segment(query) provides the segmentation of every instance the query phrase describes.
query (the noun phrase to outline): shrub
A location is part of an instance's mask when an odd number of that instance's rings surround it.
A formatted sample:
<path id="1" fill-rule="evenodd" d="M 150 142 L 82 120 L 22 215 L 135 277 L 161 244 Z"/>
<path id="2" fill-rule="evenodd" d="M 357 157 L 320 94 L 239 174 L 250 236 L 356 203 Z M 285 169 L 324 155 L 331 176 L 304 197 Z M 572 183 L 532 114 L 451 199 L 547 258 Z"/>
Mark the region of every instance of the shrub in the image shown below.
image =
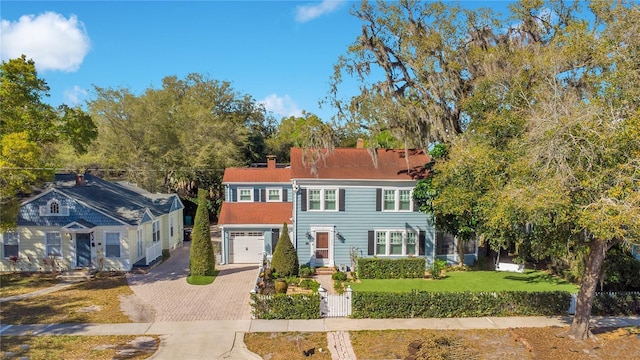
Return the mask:
<path id="1" fill-rule="evenodd" d="M 347 279 L 347 274 L 339 271 L 332 274 L 332 280 L 342 281 L 346 281 Z"/>
<path id="2" fill-rule="evenodd" d="M 299 286 L 304 289 L 308 289 L 314 291 L 312 292 L 317 292 L 320 286 L 320 283 L 312 279 L 307 278 L 302 280 L 301 279 Z"/>
<path id="3" fill-rule="evenodd" d="M 620 292 L 618 293 L 596 293 L 592 307 L 592 315 L 607 316 L 620 315 L 624 315 L 628 316 L 633 315 L 640 315 L 640 292 Z"/>
<path id="4" fill-rule="evenodd" d="M 420 278 L 424 277 L 425 269 L 425 262 L 424 258 L 415 257 L 417 258 L 390 259 L 370 258 L 358 258 L 358 274 L 361 279 L 387 279 L 410 278 Z"/>
<path id="5" fill-rule="evenodd" d="M 252 305 L 252 313 L 256 319 L 320 319 L 320 296 L 317 294 L 296 294 L 292 295 L 278 294 L 268 296 L 256 294 L 251 294 Z"/>
<path id="6" fill-rule="evenodd" d="M 271 269 L 279 275 L 277 276 L 283 277 L 294 276 L 298 274 L 299 266 L 297 255 L 296 251 L 289 237 L 287 224 L 284 223 L 281 235 L 275 248 L 271 262 Z"/>
<path id="7" fill-rule="evenodd" d="M 446 268 L 447 264 L 445 260 L 440 259 L 436 259 L 430 267 L 430 272 L 432 280 L 433 279 L 438 279 L 442 278 L 443 274 L 443 270 Z"/>
<path id="8" fill-rule="evenodd" d="M 198 202 L 192 235 L 192 242 L 190 250 L 190 276 L 210 276 L 214 275 L 215 269 L 215 257 L 211 240 L 209 217 L 207 207 L 207 191 L 203 189 L 198 189 Z"/>
<path id="9" fill-rule="evenodd" d="M 311 267 L 308 265 L 302 265 L 299 270 L 299 276 L 305 278 L 309 278 L 316 274 L 315 268 Z"/>
<path id="10" fill-rule="evenodd" d="M 570 302 L 571 295 L 567 292 L 504 292 L 486 293 L 464 292 L 455 293 L 451 292 L 440 293 L 419 291 L 415 291 L 411 293 L 382 293 L 366 292 L 353 294 L 353 310 L 352 317 L 357 318 L 440 318 L 463 317 L 504 316 L 548 316 L 563 315 L 567 312 Z"/>

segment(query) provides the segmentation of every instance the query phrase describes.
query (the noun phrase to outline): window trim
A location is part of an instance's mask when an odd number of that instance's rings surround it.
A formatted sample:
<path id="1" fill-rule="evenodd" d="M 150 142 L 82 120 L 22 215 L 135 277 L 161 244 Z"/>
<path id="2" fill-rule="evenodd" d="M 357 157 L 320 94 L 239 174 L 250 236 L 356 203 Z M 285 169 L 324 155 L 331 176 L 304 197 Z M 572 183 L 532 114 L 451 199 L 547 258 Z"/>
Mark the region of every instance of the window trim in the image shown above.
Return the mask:
<path id="1" fill-rule="evenodd" d="M 45 256 L 47 257 L 54 256 L 57 258 L 62 258 L 63 256 L 63 248 L 62 235 L 60 232 L 50 231 L 45 233 Z M 56 235 L 59 240 L 60 247 L 59 251 L 59 255 L 51 254 L 50 255 L 49 248 L 49 235 Z"/>
<path id="2" fill-rule="evenodd" d="M 418 256 L 419 250 L 419 246 L 420 236 L 419 231 L 404 228 L 400 229 L 396 228 L 384 228 L 382 229 L 374 229 L 374 256 L 383 257 L 397 257 Z M 391 254 L 391 233 L 402 233 L 402 249 L 401 254 Z M 407 247 L 408 233 L 414 233 L 415 235 L 414 254 L 407 254 Z M 378 233 L 385 233 L 385 253 L 383 254 L 378 252 Z"/>
<path id="3" fill-rule="evenodd" d="M 46 204 L 39 207 L 39 216 L 69 216 L 69 207 L 62 205 L 60 200 L 56 198 L 51 198 Z M 52 209 L 55 205 L 58 212 L 53 212 Z"/>
<path id="4" fill-rule="evenodd" d="M 2 233 L 2 254 L 3 258 L 8 259 L 9 259 L 14 256 L 19 259 L 20 253 L 20 233 L 16 231 L 7 231 Z M 7 257 L 5 245 L 6 246 L 16 246 L 17 250 L 15 255 L 8 255 Z M 17 241 L 17 245 L 8 245 L 7 242 L 9 240 L 13 240 Z M 12 234 L 11 239 L 8 239 L 8 234 Z"/>
<path id="5" fill-rule="evenodd" d="M 336 187 L 321 188 L 313 187 L 311 188 L 307 188 L 306 211 L 319 212 L 340 212 L 340 189 Z M 310 191 L 320 191 L 320 209 L 312 209 L 310 206 L 311 200 Z M 327 190 L 335 192 L 335 199 L 334 201 L 335 205 L 335 209 L 326 209 L 326 192 Z"/>
<path id="6" fill-rule="evenodd" d="M 105 230 L 103 234 L 104 238 L 103 254 L 105 259 L 106 258 L 118 259 L 122 258 L 123 253 L 122 244 L 122 232 L 118 231 L 109 231 Z M 106 241 L 108 241 L 107 234 L 117 234 L 118 236 L 118 243 L 119 251 L 118 256 L 108 256 L 107 251 L 107 247 L 110 246 L 114 246 L 116 245 L 111 245 Z"/>
<path id="7" fill-rule="evenodd" d="M 174 230 L 175 224 L 174 217 L 172 216 L 169 217 L 170 237 L 173 238 L 174 236 Z"/>
<path id="8" fill-rule="evenodd" d="M 243 187 L 237 189 L 237 202 L 254 202 L 254 189 L 250 187 Z M 248 191 L 250 196 L 249 200 L 246 200 L 242 199 L 242 191 Z"/>
<path id="9" fill-rule="evenodd" d="M 282 202 L 283 194 L 282 188 L 268 187 L 266 189 L 266 202 Z M 272 191 L 273 190 L 278 191 L 278 199 L 276 200 L 271 200 L 270 197 L 270 191 Z"/>
<path id="10" fill-rule="evenodd" d="M 392 188 L 386 187 L 388 188 L 381 188 L 380 211 L 385 212 L 414 212 L 414 207 L 412 199 L 413 199 L 413 193 L 414 189 L 406 188 Z M 400 195 L 401 191 L 409 191 L 409 209 L 400 209 Z M 394 209 L 385 209 L 385 193 L 390 191 L 394 191 Z"/>

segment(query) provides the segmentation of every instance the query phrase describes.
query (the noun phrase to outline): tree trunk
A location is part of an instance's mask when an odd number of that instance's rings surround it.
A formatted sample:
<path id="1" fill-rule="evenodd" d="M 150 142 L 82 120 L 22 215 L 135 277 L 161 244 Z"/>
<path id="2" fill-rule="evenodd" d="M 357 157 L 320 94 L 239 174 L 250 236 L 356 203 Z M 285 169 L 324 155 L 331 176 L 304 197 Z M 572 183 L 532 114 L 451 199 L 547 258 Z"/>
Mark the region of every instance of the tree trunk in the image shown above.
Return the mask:
<path id="1" fill-rule="evenodd" d="M 458 251 L 459 261 L 459 265 L 460 267 L 464 266 L 464 249 L 465 241 L 463 241 L 463 239 L 459 237 L 456 237 L 457 253 Z"/>
<path id="2" fill-rule="evenodd" d="M 585 272 L 582 278 L 580 288 L 577 299 L 577 304 L 576 309 L 571 327 L 564 335 L 578 340 L 582 340 L 594 337 L 590 330 L 590 319 L 591 311 L 599 276 L 605 257 L 608 246 L 607 241 L 602 241 L 594 238 L 589 246 L 589 252 Z"/>

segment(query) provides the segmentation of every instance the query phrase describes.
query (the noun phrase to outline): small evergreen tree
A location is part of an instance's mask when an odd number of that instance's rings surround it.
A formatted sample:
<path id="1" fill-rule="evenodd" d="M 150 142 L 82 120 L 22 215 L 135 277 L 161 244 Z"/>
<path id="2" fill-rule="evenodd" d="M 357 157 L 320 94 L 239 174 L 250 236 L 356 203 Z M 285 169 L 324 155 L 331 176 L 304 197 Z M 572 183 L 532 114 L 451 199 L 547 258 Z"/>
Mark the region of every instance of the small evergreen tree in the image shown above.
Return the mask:
<path id="1" fill-rule="evenodd" d="M 277 273 L 279 277 L 298 276 L 299 264 L 297 254 L 289 236 L 287 224 L 284 222 L 282 232 L 274 251 L 271 263 L 271 269 Z"/>
<path id="2" fill-rule="evenodd" d="M 192 235 L 192 240 L 190 252 L 190 276 L 213 276 L 215 269 L 215 255 L 213 251 L 213 246 L 211 240 L 209 216 L 206 204 L 207 200 L 207 191 L 203 189 L 198 189 L 198 204 L 195 217 Z"/>

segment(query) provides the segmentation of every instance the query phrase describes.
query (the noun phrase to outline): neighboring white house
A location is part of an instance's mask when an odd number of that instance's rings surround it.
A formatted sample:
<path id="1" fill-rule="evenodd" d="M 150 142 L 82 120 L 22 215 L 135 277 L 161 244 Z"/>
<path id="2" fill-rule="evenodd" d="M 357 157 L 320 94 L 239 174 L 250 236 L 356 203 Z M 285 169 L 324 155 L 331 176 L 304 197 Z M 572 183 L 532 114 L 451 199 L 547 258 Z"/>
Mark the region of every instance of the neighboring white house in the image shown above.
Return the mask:
<path id="1" fill-rule="evenodd" d="M 147 265 L 162 256 L 162 249 L 174 249 L 183 243 L 183 204 L 176 194 L 152 194 L 131 184 L 109 182 L 92 175 L 57 174 L 54 181 L 46 186 L 43 191 L 23 201 L 20 208 L 15 231 L 5 232 L 1 236 L 2 246 L 0 260 L 0 271 L 35 271 L 66 270 L 80 268 L 128 271 L 136 264 Z"/>

